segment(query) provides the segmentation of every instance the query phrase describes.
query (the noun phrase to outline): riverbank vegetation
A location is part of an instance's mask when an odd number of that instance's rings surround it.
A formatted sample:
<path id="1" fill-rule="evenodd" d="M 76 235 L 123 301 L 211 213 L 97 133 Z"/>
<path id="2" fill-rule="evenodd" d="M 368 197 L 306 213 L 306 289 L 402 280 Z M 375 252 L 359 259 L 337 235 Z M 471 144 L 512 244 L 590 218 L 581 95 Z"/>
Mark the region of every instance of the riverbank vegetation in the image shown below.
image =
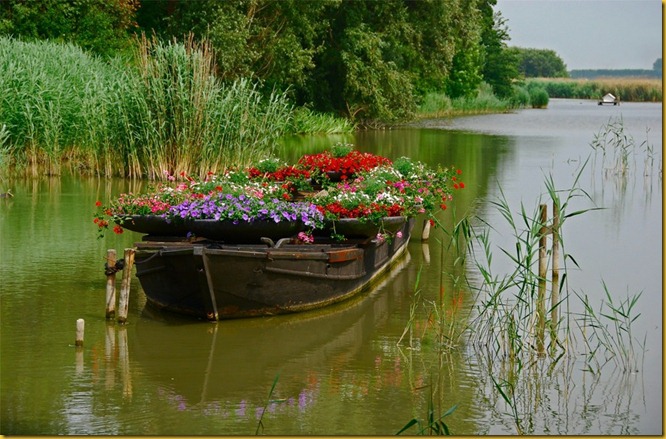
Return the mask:
<path id="1" fill-rule="evenodd" d="M 523 65 L 548 64 L 559 75 L 563 62 L 551 51 L 507 48 L 508 28 L 502 15 L 493 9 L 496 0 L 430 2 L 341 0 L 334 2 L 311 2 L 264 0 L 229 2 L 207 1 L 188 2 L 125 0 L 90 0 L 81 5 L 49 1 L 46 14 L 38 3 L 8 0 L 0 4 L 0 84 L 4 93 L 0 101 L 0 166 L 26 175 L 60 174 L 65 166 L 82 173 L 159 179 L 167 171 L 201 175 L 234 164 L 242 167 L 271 152 L 277 139 L 286 134 L 351 132 L 355 129 L 390 125 L 420 118 L 507 111 L 521 106 L 546 107 L 549 85 L 522 83 Z M 625 101 L 642 92 L 632 93 L 616 93 Z"/>
<path id="2" fill-rule="evenodd" d="M 160 178 L 164 170 L 202 173 L 234 163 L 241 166 L 270 151 L 278 137 L 285 134 L 317 132 L 348 132 L 357 127 L 374 127 L 413 119 L 432 95 L 454 103 L 451 112 L 490 111 L 510 105 L 516 71 L 505 52 L 508 33 L 502 17 L 493 10 L 494 0 L 433 2 L 375 1 L 303 2 L 265 0 L 233 2 L 112 1 L 92 0 L 84 5 L 68 6 L 55 2 L 45 15 L 38 5 L 9 0 L 0 4 L 1 69 L 4 93 L 0 118 L 3 129 L 2 164 L 20 172 L 59 174 L 64 163 L 79 171 L 103 175 Z"/>
<path id="3" fill-rule="evenodd" d="M 611 93 L 622 101 L 643 102 L 661 102 L 663 97 L 663 83 L 661 79 L 651 78 L 598 78 L 593 80 L 583 79 L 553 78 L 534 78 L 526 80 L 528 84 L 534 84 L 544 88 L 551 98 L 599 99 L 607 93 Z"/>

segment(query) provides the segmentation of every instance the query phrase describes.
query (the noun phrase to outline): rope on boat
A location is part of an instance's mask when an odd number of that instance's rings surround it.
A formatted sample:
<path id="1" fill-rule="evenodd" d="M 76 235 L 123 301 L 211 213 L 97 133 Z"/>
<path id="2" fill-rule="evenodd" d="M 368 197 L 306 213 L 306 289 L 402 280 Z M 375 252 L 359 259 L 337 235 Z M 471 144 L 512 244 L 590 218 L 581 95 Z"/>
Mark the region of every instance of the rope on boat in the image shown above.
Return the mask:
<path id="1" fill-rule="evenodd" d="M 105 270 L 105 275 L 109 276 L 114 274 L 124 269 L 125 263 L 124 259 L 122 258 L 118 260 L 117 260 L 113 266 L 109 267 L 109 266 L 108 262 L 104 264 Z"/>

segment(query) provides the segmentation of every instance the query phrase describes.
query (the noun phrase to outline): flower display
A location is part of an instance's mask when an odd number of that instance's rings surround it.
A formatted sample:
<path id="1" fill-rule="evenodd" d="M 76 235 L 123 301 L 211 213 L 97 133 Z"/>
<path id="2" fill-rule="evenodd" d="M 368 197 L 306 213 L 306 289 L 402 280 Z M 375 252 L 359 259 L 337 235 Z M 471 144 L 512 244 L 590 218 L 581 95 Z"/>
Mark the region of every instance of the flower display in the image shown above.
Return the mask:
<path id="1" fill-rule="evenodd" d="M 391 161 L 387 158 L 369 153 L 365 153 L 355 150 L 348 150 L 345 145 L 338 144 L 330 151 L 325 151 L 321 153 L 309 155 L 305 155 L 300 158 L 297 165 L 301 168 L 309 171 L 321 182 L 324 180 L 331 180 L 334 175 L 333 180 L 346 180 L 352 178 L 358 173 L 363 171 L 367 171 L 381 165 L 390 165 Z"/>
<path id="2" fill-rule="evenodd" d="M 193 178 L 182 173 L 177 176 L 167 175 L 167 181 L 153 186 L 144 194 L 121 194 L 107 206 L 98 201 L 94 221 L 102 235 L 111 223 L 115 223 L 114 233 L 122 233 L 125 221 L 133 217 L 145 215 L 159 216 L 168 222 L 175 220 L 210 220 L 252 223 L 258 221 L 278 223 L 286 221 L 301 223 L 308 231 L 299 233 L 296 239 L 303 243 L 313 242 L 312 230 L 324 228 L 326 223 L 349 219 L 379 224 L 384 217 L 412 217 L 422 214 L 432 217 L 445 208 L 453 198 L 453 191 L 465 188 L 460 169 L 438 167 L 434 169 L 403 156 L 393 162 L 385 157 L 353 150 L 346 144 L 337 144 L 330 151 L 302 156 L 294 166 L 275 159 L 265 159 L 246 169 L 229 169 L 220 174 L 209 173 L 202 179 Z M 298 190 L 307 191 L 305 195 L 296 200 Z M 339 180 L 329 178 L 331 173 L 339 176 Z"/>
<path id="3" fill-rule="evenodd" d="M 228 193 L 213 193 L 202 198 L 192 198 L 170 207 L 167 216 L 172 218 L 191 219 L 212 219 L 220 221 L 229 220 L 235 223 L 243 222 L 270 221 L 277 223 L 284 221 L 301 221 L 305 226 L 313 228 L 320 227 L 324 216 L 312 203 L 283 201 L 277 198 L 266 198 L 244 194 L 236 195 Z"/>

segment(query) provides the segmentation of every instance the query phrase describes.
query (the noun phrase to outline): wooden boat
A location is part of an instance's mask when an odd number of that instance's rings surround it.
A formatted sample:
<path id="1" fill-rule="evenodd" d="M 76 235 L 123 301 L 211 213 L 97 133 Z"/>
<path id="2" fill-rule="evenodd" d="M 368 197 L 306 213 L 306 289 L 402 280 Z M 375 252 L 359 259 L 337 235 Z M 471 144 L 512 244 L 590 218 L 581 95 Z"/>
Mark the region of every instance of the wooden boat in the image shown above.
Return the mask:
<path id="1" fill-rule="evenodd" d="M 399 258 L 406 248 L 415 220 L 404 218 L 400 221 L 387 221 L 396 232 L 390 239 L 361 236 L 338 243 L 325 236 L 317 236 L 314 243 L 295 244 L 292 238 L 284 238 L 275 243 L 269 238 L 262 239 L 262 244 L 238 244 L 199 238 L 193 241 L 177 237 L 145 236 L 143 241 L 136 243 L 135 263 L 137 276 L 150 303 L 168 310 L 210 320 L 283 314 L 320 308 L 350 298 L 368 287 Z"/>

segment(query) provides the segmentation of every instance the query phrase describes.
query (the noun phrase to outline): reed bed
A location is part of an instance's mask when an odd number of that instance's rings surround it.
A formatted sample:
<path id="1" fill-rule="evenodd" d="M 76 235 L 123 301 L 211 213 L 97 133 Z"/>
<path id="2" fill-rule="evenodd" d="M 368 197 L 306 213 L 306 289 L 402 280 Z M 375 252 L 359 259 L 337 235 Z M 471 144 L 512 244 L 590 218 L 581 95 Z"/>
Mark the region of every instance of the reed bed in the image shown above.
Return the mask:
<path id="1" fill-rule="evenodd" d="M 582 79 L 548 78 L 528 79 L 528 83 L 537 84 L 545 88 L 551 98 L 599 99 L 607 93 L 612 93 L 622 101 L 641 102 L 661 102 L 663 97 L 662 79 L 638 78 L 601 78 L 592 80 Z"/>
<path id="2" fill-rule="evenodd" d="M 278 138 L 290 132 L 349 132 L 354 127 L 338 118 L 303 111 L 296 113 L 285 92 L 261 90 L 261 84 L 245 79 L 223 84 L 216 76 L 215 57 L 208 42 L 196 42 L 191 35 L 182 42 L 164 42 L 143 37 L 138 39 L 132 59 L 113 59 L 108 62 L 91 56 L 74 45 L 48 42 L 25 42 L 5 37 L 0 38 L 0 128 L 0 160 L 4 170 L 31 175 L 60 175 L 65 167 L 79 172 L 107 176 L 159 179 L 181 172 L 199 176 L 231 166 L 246 166 L 273 153 Z"/>
<path id="3" fill-rule="evenodd" d="M 430 118 L 447 117 L 459 115 L 494 113 L 507 111 L 521 104 L 515 100 L 503 100 L 494 95 L 491 88 L 486 84 L 481 84 L 475 97 L 466 97 L 452 98 L 442 93 L 428 93 L 425 95 L 417 113 L 419 118 Z"/>

